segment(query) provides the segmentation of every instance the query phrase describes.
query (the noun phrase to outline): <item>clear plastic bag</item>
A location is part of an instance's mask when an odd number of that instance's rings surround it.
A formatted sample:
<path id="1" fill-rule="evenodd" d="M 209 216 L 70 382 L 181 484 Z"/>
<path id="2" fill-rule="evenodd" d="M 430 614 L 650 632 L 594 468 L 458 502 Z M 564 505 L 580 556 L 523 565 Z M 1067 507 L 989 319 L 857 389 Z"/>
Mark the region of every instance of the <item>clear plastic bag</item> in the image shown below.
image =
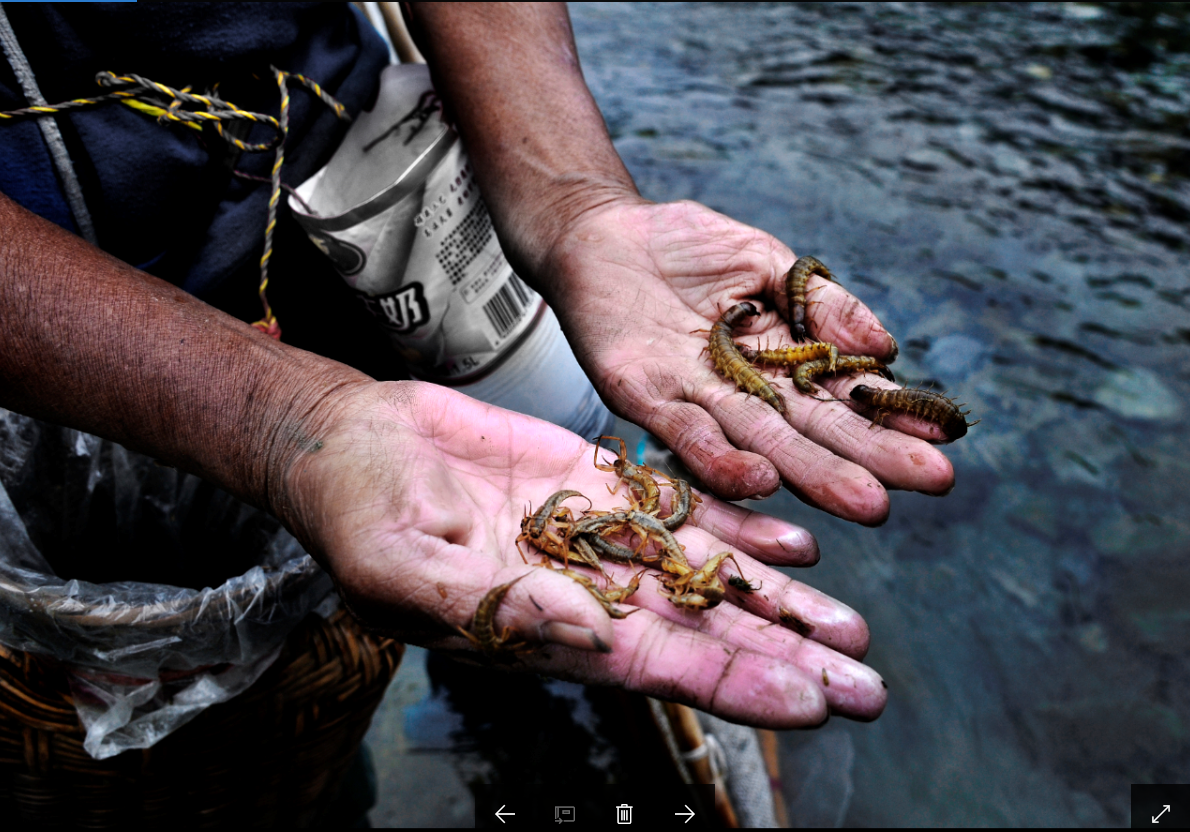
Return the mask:
<path id="1" fill-rule="evenodd" d="M 53 658 L 64 664 L 87 737 L 83 747 L 101 760 L 131 748 L 147 748 L 215 703 L 228 700 L 251 685 L 271 664 L 288 634 L 311 611 L 325 612 L 338 604 L 330 579 L 273 518 L 188 474 L 169 468 L 106 440 L 0 409 L 0 644 Z M 136 572 L 173 575 L 181 585 L 128 580 Z M 203 584 L 222 569 L 214 588 Z"/>

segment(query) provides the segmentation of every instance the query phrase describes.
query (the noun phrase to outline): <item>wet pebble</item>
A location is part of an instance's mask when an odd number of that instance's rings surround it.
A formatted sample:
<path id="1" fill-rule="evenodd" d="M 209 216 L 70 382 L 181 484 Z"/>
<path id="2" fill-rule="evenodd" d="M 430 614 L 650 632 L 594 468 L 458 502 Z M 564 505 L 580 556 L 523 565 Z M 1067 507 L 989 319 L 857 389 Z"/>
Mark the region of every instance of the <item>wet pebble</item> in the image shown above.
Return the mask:
<path id="1" fill-rule="evenodd" d="M 1106 652 L 1109 646 L 1105 629 L 1098 623 L 1090 623 L 1077 628 L 1077 638 L 1080 645 L 1088 652 L 1098 654 Z"/>
<path id="2" fill-rule="evenodd" d="M 992 152 L 993 169 L 998 173 L 1019 176 L 1023 176 L 1032 172 L 1032 165 L 1026 157 L 1010 149 L 1003 147 L 995 147 Z"/>
<path id="3" fill-rule="evenodd" d="M 932 344 L 926 356 L 926 360 L 931 370 L 937 375 L 948 382 L 958 381 L 966 378 L 983 364 L 987 349 L 981 342 L 969 336 L 961 334 L 954 334 L 940 338 Z"/>
<path id="4" fill-rule="evenodd" d="M 1063 4 L 1063 9 L 1064 13 L 1073 18 L 1080 20 L 1094 20 L 1102 17 L 1105 13 L 1104 9 L 1088 3 L 1082 3 L 1072 2 Z"/>
<path id="5" fill-rule="evenodd" d="M 1102 385 L 1095 390 L 1093 396 L 1094 401 L 1107 409 L 1127 418 L 1160 421 L 1175 420 L 1182 411 L 1181 400 L 1152 372 L 1143 368 L 1113 370 Z"/>
<path id="6" fill-rule="evenodd" d="M 1109 114 L 1109 109 L 1104 105 L 1086 98 L 1072 95 L 1050 85 L 1040 85 L 1029 92 L 1028 97 L 1034 101 L 1048 108 L 1074 116 L 1087 118 L 1100 119 Z"/>
<path id="7" fill-rule="evenodd" d="M 902 162 L 905 166 L 918 171 L 931 172 L 939 170 L 951 163 L 949 158 L 945 153 L 935 150 L 926 148 L 912 151 L 902 158 Z"/>

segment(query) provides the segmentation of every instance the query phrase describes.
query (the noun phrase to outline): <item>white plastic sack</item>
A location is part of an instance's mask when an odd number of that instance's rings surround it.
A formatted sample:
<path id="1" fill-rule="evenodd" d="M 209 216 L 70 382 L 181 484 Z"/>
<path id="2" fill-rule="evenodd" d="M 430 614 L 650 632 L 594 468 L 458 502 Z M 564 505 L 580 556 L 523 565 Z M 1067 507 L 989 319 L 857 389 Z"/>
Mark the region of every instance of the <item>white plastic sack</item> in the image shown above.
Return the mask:
<path id="1" fill-rule="evenodd" d="M 215 703 L 228 700 L 251 685 L 275 659 L 286 637 L 319 603 L 334 604 L 332 581 L 275 520 L 188 474 L 156 465 L 152 460 L 106 440 L 0 409 L 0 642 L 14 649 L 49 656 L 64 664 L 86 736 L 84 748 L 99 760 L 132 748 L 147 748 Z M 56 575 L 44 549 L 85 557 L 89 571 L 132 569 L 125 556 L 150 541 L 149 551 L 164 558 L 190 557 L 201 575 L 204 551 L 188 552 L 175 544 L 194 529 L 215 525 L 227 534 L 248 540 L 246 570 L 214 587 L 192 588 L 127 580 L 97 583 Z M 212 560 L 225 553 L 209 552 Z"/>

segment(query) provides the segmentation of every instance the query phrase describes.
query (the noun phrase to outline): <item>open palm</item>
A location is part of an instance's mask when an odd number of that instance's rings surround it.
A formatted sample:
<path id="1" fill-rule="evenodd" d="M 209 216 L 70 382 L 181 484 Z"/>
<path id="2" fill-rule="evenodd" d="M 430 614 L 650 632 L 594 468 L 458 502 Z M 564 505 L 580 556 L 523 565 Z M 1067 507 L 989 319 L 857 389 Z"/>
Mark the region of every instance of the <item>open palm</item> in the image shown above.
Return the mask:
<path id="1" fill-rule="evenodd" d="M 587 683 L 612 684 L 686 703 L 735 720 L 770 727 L 817 725 L 831 712 L 863 719 L 874 718 L 884 707 L 885 693 L 878 675 L 858 662 L 867 648 L 868 628 L 854 611 L 763 564 L 810 565 L 818 559 L 813 537 L 795 526 L 709 498 L 676 534 L 696 568 L 716 553 L 730 549 L 739 559 L 725 574 L 740 574 L 761 588 L 752 595 L 730 590 L 728 602 L 704 613 L 681 611 L 658 593 L 656 580 L 646 576 L 631 603 L 641 611 L 614 622 L 582 587 L 559 573 L 525 564 L 515 542 L 523 514 L 563 487 L 581 491 L 600 509 L 624 505 L 624 496 L 607 492 L 615 476 L 594 469 L 590 443 L 548 423 L 486 405 L 443 388 L 416 382 L 366 383 L 344 391 L 324 411 L 318 439 L 288 471 L 286 521 L 335 578 L 349 606 L 366 621 L 408 641 L 482 657 L 454 628 L 467 626 L 483 596 L 493 587 L 519 578 L 497 611 L 495 626 L 514 628 L 522 639 L 546 646 L 516 657 L 512 666 Z M 609 564 L 608 572 L 625 584 L 631 570 Z"/>
<path id="2" fill-rule="evenodd" d="M 944 494 L 953 484 L 953 470 L 944 456 L 924 440 L 941 440 L 941 431 L 929 423 L 901 419 L 891 423 L 897 430 L 876 428 L 849 404 L 818 400 L 795 391 L 787 377 L 772 382 L 788 403 L 785 416 L 718 376 L 704 352 L 707 331 L 725 309 L 744 299 L 760 300 L 764 310 L 736 340 L 776 345 L 792 343 L 784 317 L 783 276 L 795 260 L 795 254 L 773 237 L 691 202 L 656 204 L 635 200 L 610 203 L 581 217 L 550 253 L 548 273 L 566 276 L 544 288 L 580 361 L 606 402 L 623 417 L 648 429 L 670 447 L 708 488 L 728 500 L 771 494 L 783 481 L 802 499 L 840 517 L 874 525 L 888 517 L 886 487 Z M 892 358 L 896 345 L 872 313 L 839 285 L 813 276 L 808 317 L 816 337 L 836 344 L 842 353 Z M 831 395 L 842 398 L 853 385 L 889 386 L 882 378 L 859 376 L 825 381 Z"/>

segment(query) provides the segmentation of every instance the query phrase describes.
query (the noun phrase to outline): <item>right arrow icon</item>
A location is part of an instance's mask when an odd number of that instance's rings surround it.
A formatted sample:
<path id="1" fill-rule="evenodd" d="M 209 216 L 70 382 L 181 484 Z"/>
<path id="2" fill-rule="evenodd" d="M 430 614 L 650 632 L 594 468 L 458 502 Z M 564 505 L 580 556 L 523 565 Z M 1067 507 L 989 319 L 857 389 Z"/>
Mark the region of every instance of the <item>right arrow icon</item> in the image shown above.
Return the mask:
<path id="1" fill-rule="evenodd" d="M 1167 812 L 1170 811 L 1170 805 L 1164 805 L 1162 811 L 1156 816 L 1152 817 L 1152 822 L 1155 824 L 1159 822 L 1158 819 Z"/>
<path id="2" fill-rule="evenodd" d="M 683 822 L 688 824 L 695 815 L 695 813 L 691 810 L 689 806 L 684 804 L 684 808 L 686 809 L 686 813 L 680 812 L 675 812 L 675 816 L 685 816 L 686 820 Z"/>

